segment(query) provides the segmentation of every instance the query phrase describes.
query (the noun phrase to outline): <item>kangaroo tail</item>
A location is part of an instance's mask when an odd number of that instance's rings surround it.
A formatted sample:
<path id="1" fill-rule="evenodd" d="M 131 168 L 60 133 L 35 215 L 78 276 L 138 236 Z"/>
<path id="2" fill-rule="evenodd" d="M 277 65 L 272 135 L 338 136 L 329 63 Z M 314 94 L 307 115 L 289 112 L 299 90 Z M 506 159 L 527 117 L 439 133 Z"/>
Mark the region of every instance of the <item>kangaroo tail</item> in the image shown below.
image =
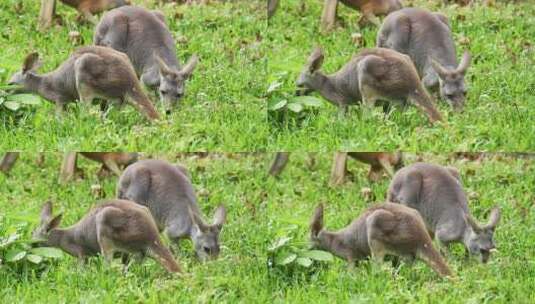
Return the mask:
<path id="1" fill-rule="evenodd" d="M 127 94 L 127 97 L 133 106 L 150 120 L 155 120 L 160 118 L 160 117 L 150 100 L 145 93 L 144 93 L 139 85 L 135 85 Z"/>
<path id="2" fill-rule="evenodd" d="M 418 250 L 417 254 L 418 258 L 422 260 L 437 273 L 442 277 L 450 276 L 449 277 L 453 276 L 453 274 L 449 267 L 446 263 L 443 258 L 437 250 L 433 247 L 432 243 L 426 243 Z"/>
<path id="3" fill-rule="evenodd" d="M 148 255 L 154 259 L 162 265 L 167 271 L 177 273 L 183 272 L 178 264 L 174 259 L 169 249 L 164 246 L 160 241 L 156 241 L 148 250 Z"/>
<path id="4" fill-rule="evenodd" d="M 409 100 L 419 109 L 425 113 L 428 117 L 431 123 L 433 123 L 436 121 L 443 121 L 442 116 L 436 107 L 430 96 L 423 86 L 419 85 L 421 86 L 417 88 L 409 94 Z"/>

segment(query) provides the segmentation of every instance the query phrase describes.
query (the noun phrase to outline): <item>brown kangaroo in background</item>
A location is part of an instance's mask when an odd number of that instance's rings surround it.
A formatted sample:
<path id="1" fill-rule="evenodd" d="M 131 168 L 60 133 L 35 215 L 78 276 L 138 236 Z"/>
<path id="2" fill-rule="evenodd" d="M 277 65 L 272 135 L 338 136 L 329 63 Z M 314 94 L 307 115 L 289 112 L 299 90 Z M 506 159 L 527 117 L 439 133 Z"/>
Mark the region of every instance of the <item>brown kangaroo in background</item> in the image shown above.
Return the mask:
<path id="1" fill-rule="evenodd" d="M 397 204 L 385 203 L 368 208 L 348 226 L 338 231 L 334 232 L 324 229 L 323 218 L 324 209 L 322 203 L 317 207 L 311 220 L 310 229 L 310 238 L 313 247 L 330 252 L 337 256 L 346 260 L 351 268 L 355 262 L 371 256 L 376 262 L 382 262 L 386 254 L 404 258 L 411 261 L 417 258 L 423 261 L 442 277 L 452 275 L 451 271 L 438 251 L 433 247 L 432 240 L 419 213 L 414 209 Z"/>
<path id="2" fill-rule="evenodd" d="M 58 228 L 63 214 L 53 216 L 52 209 L 52 202 L 47 202 L 42 208 L 40 225 L 33 231 L 33 239 L 40 242 L 45 246 L 57 247 L 83 261 L 88 257 L 101 253 L 108 263 L 112 262 L 114 253 L 136 254 L 141 257 L 147 255 L 154 259 L 170 272 L 181 272 L 180 268 L 169 251 L 164 245 L 160 239 L 157 227 L 148 209 L 133 202 L 122 200 L 108 200 L 94 207 L 77 223 L 67 228 Z"/>
<path id="3" fill-rule="evenodd" d="M 40 75 L 36 73 L 40 65 L 38 53 L 31 53 L 25 59 L 21 70 L 12 76 L 10 83 L 22 86 L 23 90 L 40 95 L 56 104 L 56 114 L 61 115 L 67 103 L 78 100 L 87 108 L 95 98 L 101 98 L 110 101 L 118 101 L 121 106 L 127 101 L 150 120 L 158 120 L 159 116 L 148 97 L 144 93 L 135 73 L 134 68 L 125 54 L 106 47 L 94 46 L 78 48 L 69 58 L 54 71 Z"/>
<path id="4" fill-rule="evenodd" d="M 380 26 L 380 20 L 375 16 L 382 15 L 387 15 L 392 12 L 401 9 L 403 4 L 398 0 L 324 0 L 324 5 L 321 20 L 323 30 L 331 30 L 334 25 L 336 17 L 336 13 L 338 2 L 341 2 L 347 6 L 360 11 L 363 14 L 358 23 L 361 27 L 368 23 L 371 23 L 378 27 Z"/>
<path id="5" fill-rule="evenodd" d="M 99 21 L 92 15 L 98 13 L 118 7 L 126 5 L 130 5 L 131 1 L 129 0 L 59 0 L 63 3 L 78 10 L 81 16 L 95 24 Z"/>

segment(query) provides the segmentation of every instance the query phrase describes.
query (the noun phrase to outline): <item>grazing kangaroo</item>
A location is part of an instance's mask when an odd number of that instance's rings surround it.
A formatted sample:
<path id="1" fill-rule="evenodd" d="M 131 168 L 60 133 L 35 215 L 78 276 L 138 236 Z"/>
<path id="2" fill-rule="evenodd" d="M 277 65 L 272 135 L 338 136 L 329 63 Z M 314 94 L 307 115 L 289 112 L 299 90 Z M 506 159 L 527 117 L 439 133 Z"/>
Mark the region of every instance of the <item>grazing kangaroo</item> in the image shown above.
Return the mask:
<path id="1" fill-rule="evenodd" d="M 155 222 L 147 208 L 126 200 L 109 200 L 98 205 L 89 211 L 79 222 L 68 228 L 58 228 L 63 214 L 53 216 L 51 202 L 47 202 L 42 208 L 40 225 L 33 231 L 33 239 L 41 242 L 46 246 L 57 247 L 81 260 L 101 253 L 107 262 L 111 263 L 114 253 L 120 253 L 135 254 L 143 257 L 147 255 L 154 259 L 170 272 L 181 272 L 180 268 L 169 251 L 160 240 Z"/>
<path id="2" fill-rule="evenodd" d="M 470 63 L 470 54 L 465 52 L 459 64 L 457 64 L 455 45 L 447 17 L 439 13 L 434 13 L 418 8 L 406 8 L 388 15 L 377 35 L 377 46 L 392 49 L 410 56 L 416 67 L 425 87 L 440 92 L 441 97 L 456 111 L 460 111 L 464 108 L 467 90 L 464 78 Z"/>
<path id="3" fill-rule="evenodd" d="M 159 90 L 160 97 L 166 109 L 166 113 L 170 114 L 172 109 L 185 94 L 185 82 L 192 74 L 198 62 L 198 57 L 194 54 L 185 66 L 181 66 L 176 57 L 176 49 L 174 40 L 166 24 L 164 15 L 158 11 L 149 11 L 143 8 L 134 6 L 125 6 L 106 13 L 102 18 L 95 31 L 94 38 L 95 45 L 107 46 L 127 54 L 134 66 L 137 74 L 143 83 L 148 87 Z"/>
<path id="4" fill-rule="evenodd" d="M 82 16 L 87 20 L 95 24 L 97 23 L 97 19 L 92 15 L 99 13 L 103 11 L 130 4 L 130 0 L 60 0 L 61 2 L 78 10 L 81 16 Z"/>
<path id="5" fill-rule="evenodd" d="M 462 187 L 460 173 L 454 168 L 424 163 L 416 163 L 398 171 L 394 177 L 388 189 L 387 200 L 403 204 L 419 211 L 426 223 L 428 229 L 439 241 L 442 245 L 447 247 L 450 243 L 457 242 L 463 243 L 467 253 L 480 256 L 482 262 L 486 263 L 495 247 L 493 239 L 494 232 L 500 218 L 500 211 L 497 207 L 492 210 L 489 221 L 486 225 L 480 225 L 472 216 L 468 208 L 467 199 Z"/>
<path id="6" fill-rule="evenodd" d="M 127 101 L 150 120 L 158 119 L 159 115 L 148 98 L 144 93 L 133 68 L 127 56 L 122 53 L 109 48 L 94 46 L 78 48 L 67 60 L 54 71 L 41 75 L 36 73 L 40 65 L 39 60 L 39 55 L 35 53 L 29 54 L 25 59 L 21 70 L 12 76 L 10 83 L 22 86 L 23 90 L 40 95 L 56 104 L 56 114 L 61 115 L 67 103 L 72 102 L 78 99 L 87 108 L 95 98 L 102 98 L 108 100 L 118 100 L 121 106 Z"/>
<path id="7" fill-rule="evenodd" d="M 226 211 L 223 205 L 219 206 L 215 213 L 213 224 L 208 224 L 203 221 L 194 190 L 187 173 L 186 169 L 180 166 L 174 166 L 165 161 L 157 160 L 141 160 L 129 166 L 120 177 L 117 188 L 117 197 L 131 200 L 148 207 L 161 230 L 165 229 L 169 238 L 177 243 L 184 238 L 191 238 L 197 257 L 201 260 L 216 259 L 220 251 L 219 236 L 226 218 Z"/>
<path id="8" fill-rule="evenodd" d="M 405 105 L 408 100 L 427 115 L 431 123 L 442 119 L 428 93 L 422 85 L 416 69 L 408 56 L 389 49 L 379 48 L 365 49 L 355 56 L 337 72 L 330 75 L 326 75 L 320 71 L 324 58 L 323 51 L 317 47 L 310 56 L 296 83 L 298 87 L 305 88 L 309 91 L 318 91 L 325 98 L 333 104 L 341 108 L 341 113 L 345 113 L 348 105 L 362 103 L 369 109 L 373 107 L 377 101 L 396 102 Z"/>
<path id="9" fill-rule="evenodd" d="M 335 21 L 338 2 L 341 2 L 347 6 L 359 10 L 362 14 L 362 16 L 358 22 L 361 27 L 368 23 L 372 23 L 378 27 L 380 26 L 380 22 L 376 15 L 387 15 L 392 12 L 401 9 L 403 4 L 398 0 L 324 0 L 324 5 L 321 20 L 322 28 L 325 30 L 329 30 L 333 28 Z"/>
<path id="10" fill-rule="evenodd" d="M 324 209 L 322 203 L 317 207 L 311 220 L 310 229 L 311 244 L 316 248 L 331 252 L 335 255 L 346 260 L 351 266 L 359 260 L 364 259 L 370 256 L 378 262 L 382 262 L 385 255 L 392 255 L 405 258 L 411 261 L 417 258 L 422 260 L 441 276 L 452 276 L 452 273 L 440 254 L 433 246 L 431 238 L 425 228 L 425 224 L 416 210 L 398 204 L 384 203 L 369 208 L 348 226 L 336 232 L 332 232 L 324 229 L 323 218 Z"/>
<path id="11" fill-rule="evenodd" d="M 400 169 L 403 165 L 403 157 L 401 152 L 392 153 L 386 152 L 336 152 L 334 158 L 331 173 L 330 183 L 333 185 L 338 185 L 344 182 L 347 169 L 346 168 L 347 155 L 359 161 L 371 165 L 368 175 L 368 179 L 371 181 L 375 181 L 379 180 L 382 174 L 383 170 L 387 172 L 390 177 L 394 176 L 394 172 Z"/>

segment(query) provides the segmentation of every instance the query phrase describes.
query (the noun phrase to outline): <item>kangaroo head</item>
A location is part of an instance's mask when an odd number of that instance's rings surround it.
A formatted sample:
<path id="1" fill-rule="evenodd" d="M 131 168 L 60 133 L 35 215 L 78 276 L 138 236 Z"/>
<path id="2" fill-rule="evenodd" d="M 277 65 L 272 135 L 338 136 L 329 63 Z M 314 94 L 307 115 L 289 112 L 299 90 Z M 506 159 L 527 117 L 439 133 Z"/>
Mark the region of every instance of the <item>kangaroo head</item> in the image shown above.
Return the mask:
<path id="1" fill-rule="evenodd" d="M 310 91 L 315 89 L 315 80 L 317 79 L 319 71 L 322 65 L 324 60 L 324 56 L 323 52 L 321 48 L 317 47 L 311 54 L 308 59 L 308 60 L 298 78 L 296 84 L 298 88 L 304 88 Z"/>
<path id="2" fill-rule="evenodd" d="M 219 236 L 226 218 L 226 211 L 224 206 L 220 205 L 217 209 L 214 216 L 213 224 L 206 224 L 202 219 L 199 214 L 195 213 L 190 209 L 190 215 L 193 224 L 196 229 L 193 229 L 192 240 L 197 257 L 202 261 L 210 259 L 214 259 L 218 257 L 220 251 Z"/>
<path id="3" fill-rule="evenodd" d="M 476 220 L 469 214 L 466 214 L 465 217 L 469 225 L 472 229 L 469 233 L 467 241 L 467 247 L 470 253 L 471 254 L 480 256 L 483 263 L 487 262 L 490 256 L 491 251 L 495 250 L 495 244 L 493 238 L 494 232 L 500 218 L 500 210 L 497 206 L 491 212 L 489 220 L 487 224 L 482 226 L 478 224 Z"/>
<path id="4" fill-rule="evenodd" d="M 52 215 L 52 203 L 49 201 L 43 205 L 41 212 L 40 219 L 40 223 L 38 227 L 32 232 L 32 240 L 46 243 L 48 240 L 49 234 L 52 229 L 59 227 L 62 218 L 62 214 L 55 216 Z"/>
<path id="5" fill-rule="evenodd" d="M 159 90 L 160 98 L 163 102 L 167 114 L 171 113 L 172 108 L 178 106 L 179 100 L 185 95 L 185 81 L 190 78 L 198 62 L 198 57 L 195 55 L 190 58 L 186 65 L 179 70 L 175 68 L 171 68 L 164 62 L 162 58 L 157 55 L 154 55 L 159 66 L 160 82 Z"/>
<path id="6" fill-rule="evenodd" d="M 33 73 L 37 71 L 41 64 L 38 53 L 35 52 L 28 55 L 23 62 L 22 69 L 17 72 L 13 74 L 9 82 L 10 85 L 16 85 L 25 86 L 27 79 L 28 75 Z"/>
<path id="7" fill-rule="evenodd" d="M 430 60 L 433 68 L 439 77 L 440 95 L 456 111 L 462 111 L 463 107 L 464 107 L 467 90 L 464 79 L 467 70 L 470 64 L 470 53 L 465 52 L 458 67 L 454 69 L 448 68 L 443 66 L 434 59 Z"/>

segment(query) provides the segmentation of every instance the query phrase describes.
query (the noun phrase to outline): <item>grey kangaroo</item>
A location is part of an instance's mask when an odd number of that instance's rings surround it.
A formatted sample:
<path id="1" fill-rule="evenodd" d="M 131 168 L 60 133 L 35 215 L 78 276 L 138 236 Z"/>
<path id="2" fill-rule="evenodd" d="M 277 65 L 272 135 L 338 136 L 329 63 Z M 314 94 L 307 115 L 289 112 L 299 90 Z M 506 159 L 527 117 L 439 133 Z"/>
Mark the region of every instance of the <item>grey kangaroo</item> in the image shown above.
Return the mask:
<path id="1" fill-rule="evenodd" d="M 423 163 L 416 163 L 398 171 L 394 177 L 389 187 L 387 197 L 389 201 L 400 203 L 418 210 L 424 219 L 428 230 L 435 236 L 442 245 L 447 247 L 452 242 L 463 242 L 468 254 L 480 256 L 482 262 L 487 262 L 491 253 L 495 248 L 493 237 L 496 226 L 500 218 L 500 211 L 497 207 L 492 210 L 488 224 L 480 225 L 472 216 L 468 208 L 467 199 L 461 183 L 459 172 L 455 168 Z"/>
<path id="2" fill-rule="evenodd" d="M 58 228 L 63 214 L 53 216 L 52 209 L 52 203 L 48 202 L 42 207 L 40 225 L 33 231 L 33 239 L 47 246 L 57 247 L 83 261 L 87 257 L 101 253 L 107 262 L 111 263 L 114 253 L 134 254 L 143 257 L 147 255 L 154 259 L 170 272 L 181 272 L 180 268 L 169 251 L 160 240 L 155 222 L 147 208 L 126 200 L 109 200 L 103 202 L 90 210 L 79 222 L 68 228 Z"/>
<path id="3" fill-rule="evenodd" d="M 174 40 L 166 24 L 164 15 L 158 11 L 149 11 L 143 8 L 134 6 L 123 6 L 106 13 L 96 28 L 94 36 L 94 45 L 101 45 L 110 47 L 127 54 L 133 64 L 138 75 L 143 83 L 148 87 L 159 90 L 160 97 L 166 109 L 166 113 L 170 114 L 172 109 L 185 94 L 185 82 L 190 77 L 198 62 L 198 57 L 194 54 L 185 65 L 181 66 L 176 56 L 176 49 Z"/>
<path id="4" fill-rule="evenodd" d="M 217 258 L 220 251 L 219 236 L 226 218 L 226 211 L 223 205 L 219 206 L 215 213 L 213 224 L 204 223 L 194 190 L 188 176 L 186 169 L 180 166 L 174 166 L 166 161 L 158 160 L 143 160 L 130 165 L 123 173 L 118 182 L 117 193 L 118 198 L 129 199 L 149 208 L 160 229 L 165 230 L 170 239 L 178 244 L 181 238 L 192 238 L 197 257 L 202 261 Z"/>
<path id="5" fill-rule="evenodd" d="M 118 101 L 122 106 L 126 101 L 151 120 L 160 118 L 151 102 L 144 93 L 133 68 L 127 56 L 122 53 L 109 48 L 94 46 L 78 48 L 67 60 L 54 71 L 41 75 L 37 74 L 37 70 L 40 66 L 38 53 L 31 53 L 25 59 L 21 70 L 12 76 L 10 83 L 22 86 L 23 90 L 37 94 L 55 103 L 56 107 L 56 114 L 61 115 L 67 103 L 79 100 L 87 108 L 95 98 L 101 98 L 110 101 Z"/>
<path id="6" fill-rule="evenodd" d="M 440 92 L 441 97 L 456 111 L 460 111 L 464 108 L 467 90 L 464 78 L 470 63 L 470 54 L 465 52 L 459 64 L 457 63 L 455 46 L 447 17 L 439 13 L 434 13 L 418 8 L 406 8 L 388 15 L 377 35 L 377 46 L 392 49 L 410 56 L 416 67 L 425 87 Z"/>
<path id="7" fill-rule="evenodd" d="M 328 251 L 345 260 L 352 266 L 355 262 L 370 256 L 378 262 L 382 262 L 386 254 L 404 258 L 411 261 L 417 258 L 422 260 L 441 276 L 452 276 L 452 273 L 440 254 L 433 246 L 431 238 L 425 228 L 425 224 L 417 211 L 399 204 L 383 203 L 369 208 L 348 226 L 336 232 L 326 230 L 323 226 L 323 217 L 324 209 L 322 203 L 317 207 L 311 220 L 310 229 L 311 244 L 316 248 Z"/>
<path id="8" fill-rule="evenodd" d="M 320 71 L 324 58 L 323 51 L 317 47 L 310 56 L 296 83 L 298 87 L 305 88 L 309 91 L 318 91 L 326 99 L 341 109 L 343 114 L 346 110 L 348 105 L 363 103 L 367 109 L 373 108 L 378 101 L 387 102 L 393 101 L 405 105 L 407 100 L 427 115 L 431 123 L 443 120 L 426 90 L 422 85 L 414 65 L 408 56 L 389 49 L 379 48 L 365 49 L 355 56 L 336 73 L 327 75 Z"/>

